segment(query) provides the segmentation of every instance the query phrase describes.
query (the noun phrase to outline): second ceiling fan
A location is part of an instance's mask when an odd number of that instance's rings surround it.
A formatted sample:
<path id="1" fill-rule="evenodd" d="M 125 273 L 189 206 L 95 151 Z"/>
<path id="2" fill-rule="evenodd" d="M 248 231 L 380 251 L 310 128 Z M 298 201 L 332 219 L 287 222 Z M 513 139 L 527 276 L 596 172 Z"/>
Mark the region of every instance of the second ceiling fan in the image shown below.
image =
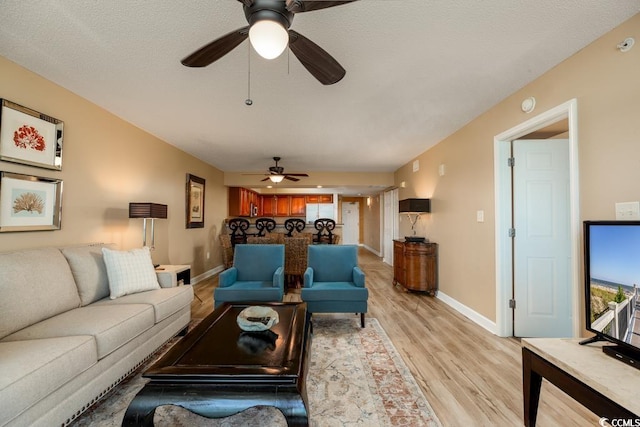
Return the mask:
<path id="1" fill-rule="evenodd" d="M 324 85 L 330 85 L 336 83 L 342 79 L 346 73 L 345 69 L 330 55 L 315 43 L 290 28 L 291 24 L 296 13 L 307 12 L 331 7 L 353 2 L 358 0 L 329 1 L 281 0 L 237 0 L 243 4 L 244 13 L 249 25 L 238 29 L 223 36 L 202 47 L 183 59 L 180 63 L 189 67 L 201 67 L 208 66 L 228 53 L 249 37 L 254 48 L 262 56 L 268 59 L 276 58 L 288 45 L 293 53 L 313 76 Z"/>

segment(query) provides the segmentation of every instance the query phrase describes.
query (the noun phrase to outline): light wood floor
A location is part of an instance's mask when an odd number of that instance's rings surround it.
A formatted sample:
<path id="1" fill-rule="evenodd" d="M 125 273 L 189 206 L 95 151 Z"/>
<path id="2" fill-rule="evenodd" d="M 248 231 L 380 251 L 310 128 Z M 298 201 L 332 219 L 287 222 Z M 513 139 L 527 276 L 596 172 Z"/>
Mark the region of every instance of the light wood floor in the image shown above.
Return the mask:
<path id="1" fill-rule="evenodd" d="M 359 263 L 366 275 L 366 283 L 370 293 L 368 316 L 378 319 L 407 365 L 444 426 L 523 426 L 521 347 L 518 340 L 513 338 L 499 338 L 475 324 L 436 298 L 404 291 L 392 285 L 393 269 L 367 250 L 360 249 Z M 545 381 L 542 388 L 537 425 L 541 427 L 597 426 L 599 418 Z M 195 284 L 194 289 L 203 302 L 194 299 L 192 306 L 192 318 L 202 318 L 213 310 L 213 290 L 217 284 L 217 276 Z M 299 301 L 299 292 L 290 290 L 285 299 L 291 301 Z M 336 314 L 336 316 L 349 316 L 352 314 Z"/>

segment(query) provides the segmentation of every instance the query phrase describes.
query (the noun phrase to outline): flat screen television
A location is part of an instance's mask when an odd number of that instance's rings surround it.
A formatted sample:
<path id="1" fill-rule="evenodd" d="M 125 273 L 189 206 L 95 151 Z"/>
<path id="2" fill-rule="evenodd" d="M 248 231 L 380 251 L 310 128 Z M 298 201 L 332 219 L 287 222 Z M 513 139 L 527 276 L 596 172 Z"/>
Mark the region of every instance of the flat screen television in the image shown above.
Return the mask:
<path id="1" fill-rule="evenodd" d="M 596 334 L 593 338 L 582 341 L 581 344 L 602 340 L 613 342 L 615 346 L 603 346 L 603 350 L 608 354 L 640 369 L 640 313 L 637 306 L 640 302 L 640 221 L 584 221 L 584 261 L 586 329 Z"/>

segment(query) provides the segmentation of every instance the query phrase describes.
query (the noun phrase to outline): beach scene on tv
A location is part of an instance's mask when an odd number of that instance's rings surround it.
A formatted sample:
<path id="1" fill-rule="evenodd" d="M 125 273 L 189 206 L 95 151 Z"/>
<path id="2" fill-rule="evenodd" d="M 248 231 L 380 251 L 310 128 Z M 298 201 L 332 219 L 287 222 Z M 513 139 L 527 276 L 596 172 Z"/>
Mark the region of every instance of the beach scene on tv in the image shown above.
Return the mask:
<path id="1" fill-rule="evenodd" d="M 591 329 L 598 331 L 624 342 L 640 347 L 640 319 L 637 318 L 639 313 L 637 307 L 640 290 L 640 226 L 592 225 L 590 229 L 590 243 L 589 247 L 590 267 Z"/>

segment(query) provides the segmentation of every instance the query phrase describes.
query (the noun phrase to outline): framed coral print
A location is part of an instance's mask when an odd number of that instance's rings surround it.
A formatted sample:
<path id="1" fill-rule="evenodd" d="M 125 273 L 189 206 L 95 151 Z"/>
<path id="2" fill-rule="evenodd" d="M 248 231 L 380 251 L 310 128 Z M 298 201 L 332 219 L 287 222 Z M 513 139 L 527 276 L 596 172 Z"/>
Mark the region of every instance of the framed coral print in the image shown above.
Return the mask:
<path id="1" fill-rule="evenodd" d="M 5 172 L 0 172 L 0 232 L 51 230 L 61 229 L 62 187 L 62 180 L 45 178 L 27 175 Z"/>
<path id="2" fill-rule="evenodd" d="M 205 179 L 189 174 L 187 174 L 186 195 L 186 228 L 204 228 L 205 188 Z"/>
<path id="3" fill-rule="evenodd" d="M 24 164 L 49 169 L 62 170 L 62 162 L 63 122 L 57 119 L 4 99 L 0 99 L 0 160 Z"/>

